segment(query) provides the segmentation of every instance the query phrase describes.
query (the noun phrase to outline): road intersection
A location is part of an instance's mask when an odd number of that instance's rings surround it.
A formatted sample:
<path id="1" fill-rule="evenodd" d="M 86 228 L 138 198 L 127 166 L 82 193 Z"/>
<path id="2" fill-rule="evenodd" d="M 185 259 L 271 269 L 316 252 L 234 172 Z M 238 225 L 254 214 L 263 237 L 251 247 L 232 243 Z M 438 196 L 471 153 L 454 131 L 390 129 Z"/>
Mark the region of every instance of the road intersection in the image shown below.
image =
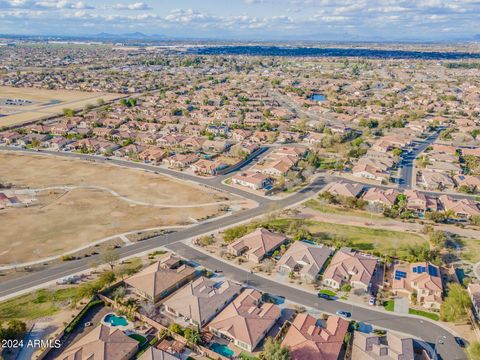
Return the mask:
<path id="1" fill-rule="evenodd" d="M 241 270 L 200 252 L 184 244 L 184 240 L 215 232 L 221 229 L 246 222 L 272 211 L 273 207 L 282 209 L 294 206 L 316 195 L 329 181 L 336 180 L 336 177 L 318 176 L 308 185 L 290 196 L 277 200 L 271 199 L 221 183 L 230 175 L 224 175 L 213 178 L 201 178 L 197 176 L 146 164 L 82 154 L 65 152 L 44 152 L 50 155 L 81 159 L 155 172 L 182 180 L 189 181 L 233 194 L 257 202 L 257 207 L 237 212 L 233 215 L 211 220 L 179 231 L 155 237 L 118 249 L 119 258 L 126 258 L 162 247 L 167 247 L 192 260 L 212 269 L 220 269 L 237 281 L 245 282 L 245 277 L 249 276 L 249 285 L 257 287 L 261 290 L 283 296 L 291 301 L 327 312 L 334 313 L 346 305 L 340 302 L 322 300 L 307 292 L 295 289 L 255 275 L 248 275 L 246 271 Z M 390 314 L 361 306 L 349 305 L 348 310 L 352 312 L 354 319 L 415 336 L 420 338 L 434 345 L 439 336 L 446 337 L 445 343 L 437 348 L 440 359 L 449 360 L 466 359 L 466 355 L 456 342 L 453 335 L 443 327 L 427 320 Z M 29 273 L 24 276 L 0 283 L 0 299 L 41 287 L 67 276 L 86 271 L 90 268 L 99 255 L 59 264 L 53 267 Z M 23 152 L 37 152 L 27 149 L 12 149 Z M 0 150 L 13 150 L 1 146 Z M 250 159 L 244 165 L 255 159 Z"/>

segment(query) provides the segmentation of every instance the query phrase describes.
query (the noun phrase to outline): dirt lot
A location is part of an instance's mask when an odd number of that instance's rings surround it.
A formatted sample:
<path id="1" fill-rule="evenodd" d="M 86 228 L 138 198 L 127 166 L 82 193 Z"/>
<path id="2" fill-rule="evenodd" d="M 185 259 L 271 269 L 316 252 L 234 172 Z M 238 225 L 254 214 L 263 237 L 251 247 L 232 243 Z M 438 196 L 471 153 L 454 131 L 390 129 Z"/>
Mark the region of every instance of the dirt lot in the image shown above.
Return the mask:
<path id="1" fill-rule="evenodd" d="M 106 101 L 122 97 L 120 94 L 104 93 L 93 93 L 76 91 L 58 90 L 50 90 L 30 88 L 16 88 L 0 86 L 0 114 L 5 116 L 0 116 L 0 127 L 4 126 L 15 125 L 40 119 L 61 113 L 64 108 L 70 108 L 75 110 L 79 110 L 83 108 L 88 104 L 96 105 L 98 99 L 102 99 Z M 30 101 L 32 103 L 25 103 L 22 105 L 5 105 L 5 99 L 18 99 Z"/>
<path id="2" fill-rule="evenodd" d="M 107 237 L 129 231 L 164 226 L 191 224 L 193 219 L 200 219 L 217 215 L 227 206 L 225 195 L 194 185 L 179 182 L 159 175 L 107 165 L 95 164 L 83 161 L 59 159 L 54 157 L 21 155 L 0 152 L 0 182 L 5 183 L 13 183 L 16 188 L 43 188 L 62 185 L 72 185 L 99 186 L 103 189 L 87 188 L 79 188 L 42 190 L 36 193 L 36 201 L 32 206 L 21 208 L 11 208 L 0 212 L 0 226 L 3 230 L 0 235 L 0 264 L 30 261 L 70 251 Z M 103 187 L 118 193 L 121 197 L 113 195 Z M 168 207 L 169 205 L 180 206 L 188 206 L 183 208 Z"/>

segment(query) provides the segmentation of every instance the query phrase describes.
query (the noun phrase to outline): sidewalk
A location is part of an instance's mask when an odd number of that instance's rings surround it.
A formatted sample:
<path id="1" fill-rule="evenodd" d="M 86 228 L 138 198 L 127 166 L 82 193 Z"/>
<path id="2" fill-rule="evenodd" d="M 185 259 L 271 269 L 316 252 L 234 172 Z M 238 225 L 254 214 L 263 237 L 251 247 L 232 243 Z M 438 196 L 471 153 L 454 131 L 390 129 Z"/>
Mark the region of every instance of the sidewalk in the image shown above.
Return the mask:
<path id="1" fill-rule="evenodd" d="M 246 272 L 248 272 L 248 270 L 240 265 L 228 261 L 218 256 L 207 251 L 200 247 L 193 244 L 193 239 L 183 241 L 184 244 L 204 254 L 217 260 Z M 343 304 L 358 307 L 385 314 L 392 315 L 396 315 L 395 313 L 386 310 L 381 307 L 375 306 L 371 306 L 367 304 L 359 303 L 347 300 L 338 299 L 333 301 Z M 254 274 L 267 280 L 275 282 L 285 286 L 291 287 L 293 289 L 300 290 L 311 294 L 317 296 L 318 292 L 313 290 L 310 290 L 292 283 L 281 281 L 279 280 L 256 271 Z M 439 321 L 435 321 L 425 317 L 411 314 L 401 314 L 402 317 L 414 318 L 421 321 L 421 322 L 426 321 L 439 326 L 450 333 L 454 336 L 458 336 L 458 334 L 452 329 Z M 330 315 L 335 315 L 335 314 L 324 311 L 321 311 Z"/>

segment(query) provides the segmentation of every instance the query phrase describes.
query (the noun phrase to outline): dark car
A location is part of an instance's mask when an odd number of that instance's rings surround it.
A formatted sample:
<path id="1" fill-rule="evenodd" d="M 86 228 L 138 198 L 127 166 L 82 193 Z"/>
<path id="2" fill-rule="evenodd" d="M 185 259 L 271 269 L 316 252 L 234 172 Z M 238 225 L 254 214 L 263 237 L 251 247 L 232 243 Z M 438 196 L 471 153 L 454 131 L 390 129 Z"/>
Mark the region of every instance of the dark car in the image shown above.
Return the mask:
<path id="1" fill-rule="evenodd" d="M 456 342 L 460 347 L 464 348 L 466 345 L 465 341 L 461 338 L 460 337 L 456 337 L 454 338 Z"/>
<path id="2" fill-rule="evenodd" d="M 322 293 L 318 293 L 318 297 L 326 300 L 334 300 L 334 296 L 328 294 Z"/>
<path id="3" fill-rule="evenodd" d="M 352 316 L 350 312 L 342 310 L 338 310 L 336 313 L 336 315 L 341 316 L 339 317 L 350 318 Z"/>

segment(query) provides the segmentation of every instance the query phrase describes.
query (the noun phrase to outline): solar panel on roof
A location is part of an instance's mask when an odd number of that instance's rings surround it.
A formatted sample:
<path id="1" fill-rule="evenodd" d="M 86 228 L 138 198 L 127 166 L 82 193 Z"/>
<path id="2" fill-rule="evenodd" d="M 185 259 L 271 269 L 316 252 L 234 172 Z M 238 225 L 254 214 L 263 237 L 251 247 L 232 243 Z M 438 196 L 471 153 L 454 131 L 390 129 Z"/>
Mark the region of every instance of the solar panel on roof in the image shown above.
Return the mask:
<path id="1" fill-rule="evenodd" d="M 414 274 L 415 273 L 417 272 L 417 268 L 415 266 L 413 269 Z"/>
<path id="2" fill-rule="evenodd" d="M 434 277 L 438 276 L 438 272 L 437 268 L 431 265 L 429 265 L 428 268 L 428 272 L 430 276 L 436 276 Z"/>

